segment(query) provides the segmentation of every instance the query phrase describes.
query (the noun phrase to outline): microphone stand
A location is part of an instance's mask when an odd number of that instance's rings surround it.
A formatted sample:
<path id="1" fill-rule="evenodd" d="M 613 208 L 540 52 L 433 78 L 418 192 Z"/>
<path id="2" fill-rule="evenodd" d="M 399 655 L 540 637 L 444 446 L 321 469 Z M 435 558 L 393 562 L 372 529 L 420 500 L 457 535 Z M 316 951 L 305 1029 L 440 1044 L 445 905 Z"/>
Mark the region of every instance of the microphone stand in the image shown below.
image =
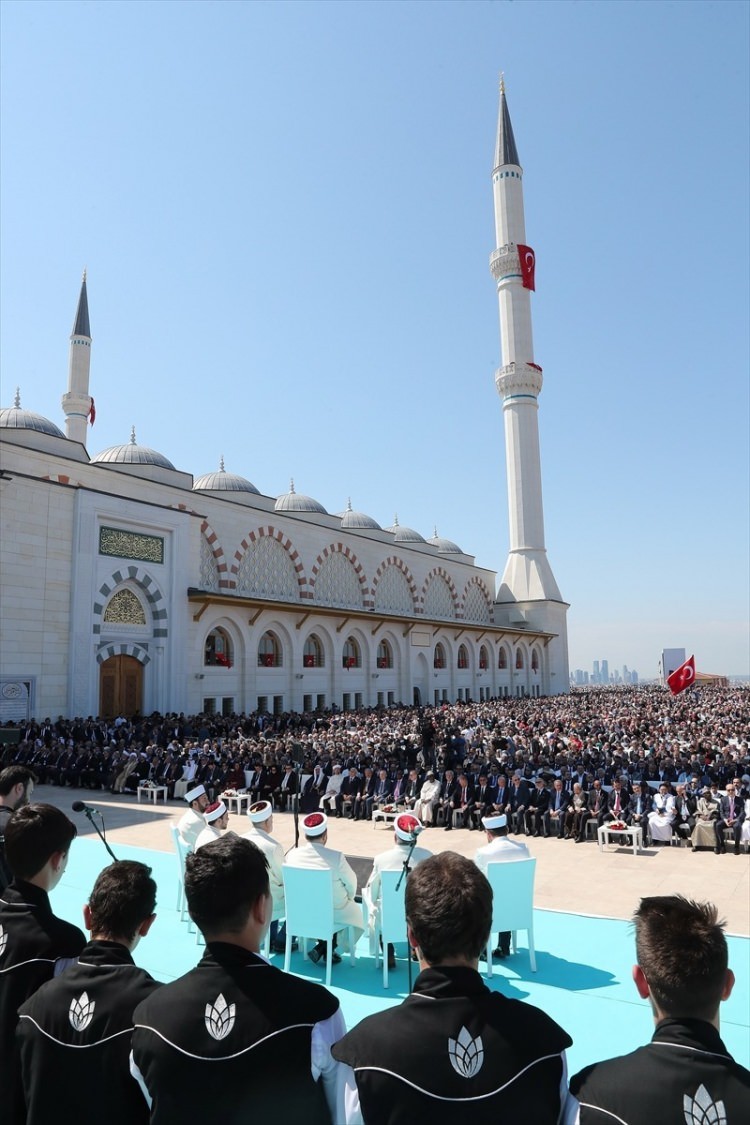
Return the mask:
<path id="1" fill-rule="evenodd" d="M 407 879 L 410 871 L 410 861 L 417 843 L 418 835 L 413 833 L 408 853 L 403 861 L 401 874 L 396 885 L 396 892 L 400 889 L 402 882 Z M 412 948 L 409 941 L 408 932 L 408 922 L 406 935 L 408 964 L 408 990 L 410 994 L 413 986 L 412 977 Z M 383 955 L 387 957 L 387 948 L 383 950 Z M 404 887 L 404 897 L 405 895 L 406 887 Z"/>
<path id="2" fill-rule="evenodd" d="M 117 858 L 112 851 L 106 839 L 106 832 L 104 826 L 104 819 L 101 813 L 98 814 L 101 820 L 102 828 L 100 829 L 93 819 L 93 813 L 87 806 L 83 810 L 88 820 L 99 836 L 105 848 L 113 861 L 117 862 Z"/>

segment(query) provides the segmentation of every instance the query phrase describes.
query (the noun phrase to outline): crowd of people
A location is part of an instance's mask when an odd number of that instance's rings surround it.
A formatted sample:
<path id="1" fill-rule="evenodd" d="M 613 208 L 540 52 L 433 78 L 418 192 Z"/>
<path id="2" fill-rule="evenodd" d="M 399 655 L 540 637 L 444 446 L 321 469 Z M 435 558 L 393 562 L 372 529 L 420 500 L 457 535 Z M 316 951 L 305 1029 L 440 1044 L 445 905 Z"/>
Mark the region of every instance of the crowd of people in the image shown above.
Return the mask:
<path id="1" fill-rule="evenodd" d="M 16 727 L 18 741 L 4 744 L 0 765 L 25 765 L 42 784 L 133 794 L 144 783 L 164 786 L 170 799 L 201 783 L 211 798 L 226 790 L 248 790 L 253 800 L 268 800 L 279 810 L 289 809 L 299 785 L 298 805 L 304 813 L 321 809 L 336 815 L 368 820 L 379 807 L 413 809 L 426 825 L 479 830 L 481 818 L 489 812 L 506 813 L 512 831 L 584 842 L 590 829 L 612 821 L 642 828 L 644 843 L 665 844 L 675 837 L 722 852 L 729 841 L 737 851 L 750 830 L 750 690 L 746 687 L 694 689 L 674 697 L 657 687 L 573 690 L 569 695 L 538 699 L 504 699 L 421 708 L 399 707 L 340 713 L 161 716 L 32 721 Z"/>
<path id="2" fill-rule="evenodd" d="M 450 851 L 435 855 L 415 847 L 420 820 L 408 811 L 395 817 L 395 847 L 377 859 L 368 886 L 368 902 L 376 915 L 384 872 L 410 865 L 404 891 L 408 946 L 420 969 L 413 989 L 402 1003 L 366 1018 L 347 1031 L 338 999 L 326 987 L 282 971 L 260 954 L 274 917 L 272 807 L 266 800 L 250 807 L 252 830 L 243 837 L 230 831 L 196 843 L 185 861 L 184 888 L 189 914 L 206 941 L 205 953 L 195 968 L 163 985 L 137 966 L 133 953 L 155 923 L 156 887 L 148 865 L 117 860 L 100 872 L 83 910 L 88 935 L 53 914 L 50 897 L 66 869 L 77 829 L 59 808 L 30 802 L 34 782 L 27 775 L 20 799 L 3 823 L 4 859 L 12 879 L 0 895 L 0 1056 L 3 1061 L 2 1121 L 17 1125 L 44 1125 L 61 1115 L 74 1121 L 95 1110 L 113 1125 L 172 1125 L 181 1120 L 219 1116 L 226 1125 L 241 1125 L 257 1116 L 318 1125 L 406 1125 L 425 1118 L 438 1125 L 492 1121 L 593 1125 L 614 1119 L 633 1123 L 746 1120 L 750 1104 L 750 1073 L 733 1059 L 720 1036 L 719 1008 L 735 985 L 722 925 L 713 906 L 674 896 L 643 899 L 636 913 L 636 990 L 651 1005 L 655 1026 L 652 1043 L 624 1057 L 591 1064 L 569 1080 L 566 1056 L 572 1037 L 543 1010 L 487 987 L 477 970 L 491 942 L 493 890 L 485 874 L 496 862 L 526 859 L 524 845 L 507 839 L 507 815 L 493 812 L 481 818 L 486 840 L 473 861 Z M 304 870 L 328 868 L 348 899 L 356 882 L 344 856 L 328 847 L 328 816 L 314 811 L 303 818 L 304 840 L 284 858 L 287 865 Z M 192 832 L 205 789 L 201 783 L 187 794 L 194 818 L 186 814 L 180 829 Z M 335 908 L 334 929 L 357 926 L 343 900 Z M 0 789 L 17 780 L 27 767 L 13 765 L 0 772 Z M 333 954 L 321 941 L 312 960 Z"/>

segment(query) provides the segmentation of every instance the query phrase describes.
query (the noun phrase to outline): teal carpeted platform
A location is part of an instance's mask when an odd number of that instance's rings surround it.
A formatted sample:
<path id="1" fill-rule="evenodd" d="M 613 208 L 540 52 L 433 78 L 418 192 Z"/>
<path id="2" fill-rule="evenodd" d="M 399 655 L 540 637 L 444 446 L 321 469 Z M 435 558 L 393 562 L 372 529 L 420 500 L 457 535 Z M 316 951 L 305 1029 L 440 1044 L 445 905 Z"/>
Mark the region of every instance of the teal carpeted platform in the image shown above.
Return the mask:
<path id="1" fill-rule="evenodd" d="M 627 1053 L 650 1038 L 652 1026 L 649 1004 L 639 998 L 631 979 L 634 949 L 631 926 L 624 921 L 539 910 L 535 912 L 536 973 L 531 973 L 526 948 L 521 944 L 518 955 L 496 965 L 490 986 L 512 999 L 526 1000 L 545 1010 L 569 1032 L 575 1042 L 569 1052 L 570 1073 L 597 1059 Z M 158 888 L 157 921 L 135 952 L 135 960 L 163 982 L 176 978 L 197 963 L 203 953 L 177 911 L 177 860 L 171 854 L 118 845 L 113 848 L 119 859 L 136 859 L 151 865 Z M 360 942 L 356 967 L 351 967 L 346 958 L 333 970 L 333 990 L 340 1000 L 349 1028 L 366 1015 L 401 1001 L 408 990 L 408 962 L 399 957 L 397 970 L 391 973 L 387 991 L 382 988 L 382 972 L 376 972 L 365 938 Z M 722 1037 L 734 1057 L 745 1066 L 750 1065 L 750 939 L 729 937 L 730 963 L 738 980 L 731 998 L 722 1007 Z M 99 871 L 109 860 L 99 841 L 80 839 L 74 843 L 65 877 L 51 897 L 55 913 L 82 926 L 82 907 Z M 324 966 L 315 966 L 299 953 L 292 956 L 292 972 L 323 982 Z M 274 963 L 283 966 L 283 957 L 275 956 Z"/>

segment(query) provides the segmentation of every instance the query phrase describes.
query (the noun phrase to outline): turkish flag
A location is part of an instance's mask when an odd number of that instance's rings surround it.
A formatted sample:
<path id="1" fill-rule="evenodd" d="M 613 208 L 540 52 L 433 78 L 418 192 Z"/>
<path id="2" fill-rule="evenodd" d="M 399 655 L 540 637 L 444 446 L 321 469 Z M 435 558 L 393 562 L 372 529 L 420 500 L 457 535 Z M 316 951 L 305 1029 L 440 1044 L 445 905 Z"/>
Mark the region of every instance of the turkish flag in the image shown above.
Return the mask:
<path id="1" fill-rule="evenodd" d="M 677 695 L 683 690 L 691 685 L 695 680 L 695 659 L 693 654 L 690 658 L 668 676 L 667 683 L 673 695 Z"/>
<path id="2" fill-rule="evenodd" d="M 90 424 L 93 426 L 96 416 L 95 402 L 92 396 L 90 402 L 89 418 Z"/>
<path id="3" fill-rule="evenodd" d="M 517 248 L 519 256 L 523 287 L 535 292 L 535 253 L 533 249 L 526 245 L 518 244 Z"/>

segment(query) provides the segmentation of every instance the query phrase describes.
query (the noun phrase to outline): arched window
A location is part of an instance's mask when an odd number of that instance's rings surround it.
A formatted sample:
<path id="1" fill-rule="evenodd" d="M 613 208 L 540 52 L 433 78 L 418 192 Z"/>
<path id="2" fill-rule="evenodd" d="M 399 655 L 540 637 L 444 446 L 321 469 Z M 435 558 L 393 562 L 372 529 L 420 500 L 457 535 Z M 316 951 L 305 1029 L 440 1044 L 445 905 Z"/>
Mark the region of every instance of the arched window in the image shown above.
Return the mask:
<path id="1" fill-rule="evenodd" d="M 516 650 L 515 666 L 516 670 L 520 670 L 524 668 L 524 658 L 523 651 L 519 646 Z"/>
<path id="2" fill-rule="evenodd" d="M 444 646 L 439 642 L 435 647 L 433 665 L 434 669 L 446 669 L 446 658 Z"/>
<path id="3" fill-rule="evenodd" d="M 231 668 L 233 663 L 233 647 L 228 634 L 223 628 L 217 627 L 212 630 L 206 638 L 204 649 L 204 666 L 219 666 Z"/>
<path id="4" fill-rule="evenodd" d="M 348 669 L 356 667 L 361 667 L 361 653 L 359 645 L 353 637 L 349 637 L 344 645 L 342 660 L 343 668 Z"/>
<path id="5" fill-rule="evenodd" d="M 539 670 L 539 654 L 536 648 L 532 650 L 531 661 L 531 667 L 533 672 L 537 673 Z"/>
<path id="6" fill-rule="evenodd" d="M 483 645 L 480 650 L 479 659 L 479 669 L 483 671 L 489 669 L 489 657 L 487 648 Z"/>
<path id="7" fill-rule="evenodd" d="M 393 654 L 391 646 L 387 640 L 384 640 L 379 643 L 377 650 L 377 668 L 387 669 L 393 667 Z"/>
<path id="8" fill-rule="evenodd" d="M 457 664 L 458 669 L 465 670 L 469 668 L 468 653 L 465 645 L 461 644 L 458 649 Z"/>
<path id="9" fill-rule="evenodd" d="M 279 640 L 273 632 L 269 631 L 263 635 L 259 644 L 258 653 L 258 666 L 263 667 L 281 667 L 283 662 L 282 657 L 282 649 Z"/>
<path id="10" fill-rule="evenodd" d="M 498 652 L 498 670 L 507 670 L 508 666 L 508 656 L 506 648 L 501 645 Z"/>
<path id="11" fill-rule="evenodd" d="M 325 662 L 323 647 L 317 635 L 311 634 L 305 642 L 303 652 L 303 666 L 307 668 L 318 667 L 323 667 Z"/>

